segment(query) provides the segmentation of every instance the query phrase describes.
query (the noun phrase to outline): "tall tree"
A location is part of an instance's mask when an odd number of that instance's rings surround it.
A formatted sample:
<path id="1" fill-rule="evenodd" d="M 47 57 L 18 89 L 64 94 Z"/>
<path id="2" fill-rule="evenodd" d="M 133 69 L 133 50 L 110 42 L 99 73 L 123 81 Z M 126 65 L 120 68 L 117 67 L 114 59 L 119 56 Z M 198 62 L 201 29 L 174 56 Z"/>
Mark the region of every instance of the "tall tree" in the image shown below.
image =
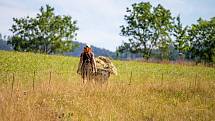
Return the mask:
<path id="1" fill-rule="evenodd" d="M 125 15 L 125 18 L 124 18 L 127 23 L 126 25 L 121 26 L 121 35 L 124 36 L 128 37 L 128 42 L 124 42 L 123 45 L 119 46 L 118 48 L 118 52 L 129 51 L 133 53 L 138 53 L 142 54 L 142 56 L 148 60 L 151 55 L 152 49 L 161 48 L 167 48 L 167 45 L 170 43 L 171 39 L 169 33 L 170 30 L 171 32 L 171 21 L 172 19 L 171 14 L 169 10 L 167 10 L 159 4 L 157 7 L 152 7 L 152 5 L 148 2 L 139 2 L 141 3 L 137 3 L 133 4 L 131 9 L 127 7 L 127 11 L 128 15 Z"/>
<path id="2" fill-rule="evenodd" d="M 44 53 L 62 53 L 64 52 L 73 50 L 75 46 L 72 42 L 72 40 L 76 35 L 76 30 L 79 30 L 76 26 L 76 21 L 73 21 L 71 17 L 69 16 L 65 16 L 55 15 L 54 10 L 55 9 L 48 5 L 45 6 L 47 7 L 41 7 L 40 9 L 40 13 L 37 14 L 35 18 L 27 16 L 26 18 L 13 18 L 14 22 L 15 22 L 10 30 L 14 33 L 11 39 L 11 40 L 7 42 L 12 45 L 14 49 L 14 50 L 21 51 L 28 51 Z"/>
<path id="3" fill-rule="evenodd" d="M 190 48 L 189 38 L 188 33 L 188 26 L 185 26 L 185 27 L 182 25 L 180 16 L 177 16 L 175 19 L 174 23 L 173 34 L 174 39 L 173 44 L 176 50 L 179 50 L 177 51 L 181 54 L 185 54 L 185 52 L 187 52 Z"/>
<path id="4" fill-rule="evenodd" d="M 154 8 L 154 31 L 155 33 L 153 35 L 156 43 L 155 45 L 157 46 L 161 53 L 161 59 L 168 59 L 169 57 L 169 50 L 171 42 L 172 42 L 171 33 L 174 26 L 173 25 L 173 18 L 171 14 L 170 10 L 165 9 L 162 5 L 159 4 L 158 6 Z"/>
<path id="5" fill-rule="evenodd" d="M 190 40 L 191 44 L 191 49 L 192 57 L 198 61 L 211 62 L 213 61 L 213 57 L 215 56 L 215 21 L 215 17 L 207 21 L 200 18 L 197 22 L 199 23 L 195 24 L 192 25 L 190 30 L 189 31 Z"/>

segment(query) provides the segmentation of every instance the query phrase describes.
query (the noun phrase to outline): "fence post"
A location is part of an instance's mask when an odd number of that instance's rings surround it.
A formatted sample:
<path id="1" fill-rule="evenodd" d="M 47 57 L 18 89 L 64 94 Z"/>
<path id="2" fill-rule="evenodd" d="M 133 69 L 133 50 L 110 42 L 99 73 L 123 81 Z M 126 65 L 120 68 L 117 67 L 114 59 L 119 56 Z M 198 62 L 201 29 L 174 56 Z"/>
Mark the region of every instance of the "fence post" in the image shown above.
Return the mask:
<path id="1" fill-rule="evenodd" d="M 132 72 L 131 70 L 130 77 L 129 85 L 131 85 L 132 77 Z"/>
<path id="2" fill-rule="evenodd" d="M 3 84 L 7 83 L 8 81 L 8 72 L 6 72 L 6 79 L 3 79 Z"/>
<path id="3" fill-rule="evenodd" d="M 12 97 L 13 91 L 15 80 L 15 74 L 13 72 L 12 77 L 12 81 L 11 86 L 12 88 L 11 95 Z"/>
<path id="4" fill-rule="evenodd" d="M 162 83 L 163 81 L 163 72 L 162 74 Z"/>
<path id="5" fill-rule="evenodd" d="M 33 85 L 33 91 L 35 87 L 35 78 L 36 72 L 34 70 L 33 75 L 33 82 L 32 87 Z"/>
<path id="6" fill-rule="evenodd" d="M 49 77 L 49 84 L 50 86 L 51 78 L 52 74 L 50 70 Z"/>
<path id="7" fill-rule="evenodd" d="M 194 83 L 195 90 L 197 87 L 196 88 L 197 85 L 197 79 L 198 75 L 196 73 Z"/>
<path id="8" fill-rule="evenodd" d="M 74 71 L 75 69 L 76 65 L 74 65 L 73 68 Z"/>
<path id="9" fill-rule="evenodd" d="M 163 82 L 164 76 L 163 78 L 163 74 L 162 72 L 161 83 L 162 87 L 163 86 Z"/>

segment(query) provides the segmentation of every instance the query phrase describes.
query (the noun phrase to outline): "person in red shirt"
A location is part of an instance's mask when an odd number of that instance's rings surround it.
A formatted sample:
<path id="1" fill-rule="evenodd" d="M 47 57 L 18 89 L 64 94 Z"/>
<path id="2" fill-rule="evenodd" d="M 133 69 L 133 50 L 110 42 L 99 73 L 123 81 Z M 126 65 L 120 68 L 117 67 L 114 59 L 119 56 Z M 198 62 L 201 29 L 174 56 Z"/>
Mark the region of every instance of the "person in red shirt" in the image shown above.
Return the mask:
<path id="1" fill-rule="evenodd" d="M 80 56 L 80 59 L 78 67 L 77 73 L 81 74 L 82 80 L 83 78 L 83 83 L 85 84 L 87 82 L 92 80 L 93 79 L 93 75 L 97 72 L 95 59 L 94 58 L 94 53 L 92 51 L 92 47 L 91 49 L 90 45 L 86 45 L 84 48 L 84 49 Z"/>

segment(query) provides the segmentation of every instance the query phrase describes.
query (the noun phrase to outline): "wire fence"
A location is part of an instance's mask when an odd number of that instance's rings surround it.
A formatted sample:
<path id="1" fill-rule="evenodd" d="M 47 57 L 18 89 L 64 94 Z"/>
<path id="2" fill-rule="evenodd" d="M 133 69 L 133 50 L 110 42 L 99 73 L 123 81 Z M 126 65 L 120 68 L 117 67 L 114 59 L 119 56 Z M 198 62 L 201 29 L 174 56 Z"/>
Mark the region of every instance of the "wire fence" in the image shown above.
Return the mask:
<path id="1" fill-rule="evenodd" d="M 42 82 L 46 82 L 50 85 L 53 81 L 78 81 L 78 75 L 71 71 L 63 71 L 59 72 L 51 71 L 46 72 L 38 71 L 28 72 L 22 71 L 24 72 L 1 72 L 0 75 L 0 86 L 7 87 L 7 88 L 11 88 L 12 91 L 12 93 L 16 86 L 17 87 L 24 86 L 31 87 L 33 91 L 34 90 L 35 90 L 36 85 Z"/>
<path id="2" fill-rule="evenodd" d="M 160 70 L 149 70 L 151 71 L 144 70 L 140 71 L 140 72 L 132 70 L 129 71 L 125 69 L 125 70 L 122 69 L 120 73 L 116 76 L 113 76 L 108 80 L 114 82 L 119 82 L 128 83 L 128 85 L 130 85 L 136 83 L 141 83 L 147 81 L 163 83 L 165 81 L 188 81 L 193 83 L 197 83 L 197 81 L 202 81 L 206 80 L 211 81 L 215 81 L 215 73 L 214 71 L 214 75 L 208 74 L 204 74 L 193 72 L 187 73 L 183 72 Z M 81 77 L 77 74 L 76 75 L 75 66 L 72 70 L 68 71 L 35 71 L 29 72 L 29 71 L 9 72 L 1 72 L 0 75 L 0 84 L 3 85 L 11 85 L 11 88 L 13 91 L 15 84 L 27 85 L 31 86 L 34 91 L 36 84 L 46 81 L 49 85 L 50 83 L 51 85 L 52 81 L 80 81 Z"/>

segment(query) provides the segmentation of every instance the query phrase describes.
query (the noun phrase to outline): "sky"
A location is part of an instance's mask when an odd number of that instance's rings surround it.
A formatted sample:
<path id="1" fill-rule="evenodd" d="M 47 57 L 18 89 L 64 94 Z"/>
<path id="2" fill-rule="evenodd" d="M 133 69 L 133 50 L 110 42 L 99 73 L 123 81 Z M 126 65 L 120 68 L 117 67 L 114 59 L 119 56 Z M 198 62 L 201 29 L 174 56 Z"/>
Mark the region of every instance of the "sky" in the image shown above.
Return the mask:
<path id="1" fill-rule="evenodd" d="M 72 19 L 77 21 L 77 25 L 79 29 L 77 32 L 76 42 L 77 41 L 85 43 L 110 50 L 115 51 L 118 46 L 122 44 L 123 41 L 126 41 L 127 38 L 120 36 L 120 26 L 127 24 L 124 20 L 124 16 L 126 13 L 126 8 L 131 6 L 133 3 L 144 2 L 151 2 L 152 6 L 157 6 L 157 4 L 162 4 L 165 8 L 170 10 L 174 16 L 180 15 L 184 25 L 190 25 L 196 23 L 196 20 L 200 17 L 207 20 L 215 16 L 215 0 L 0 0 L 0 9 L 1 13 L 0 18 L 0 33 L 4 35 L 13 35 L 9 30 L 13 23 L 12 17 L 19 18 L 29 16 L 34 17 L 39 12 L 39 8 L 48 4 L 55 8 L 55 13 L 58 15 L 68 15 L 72 17 Z"/>

